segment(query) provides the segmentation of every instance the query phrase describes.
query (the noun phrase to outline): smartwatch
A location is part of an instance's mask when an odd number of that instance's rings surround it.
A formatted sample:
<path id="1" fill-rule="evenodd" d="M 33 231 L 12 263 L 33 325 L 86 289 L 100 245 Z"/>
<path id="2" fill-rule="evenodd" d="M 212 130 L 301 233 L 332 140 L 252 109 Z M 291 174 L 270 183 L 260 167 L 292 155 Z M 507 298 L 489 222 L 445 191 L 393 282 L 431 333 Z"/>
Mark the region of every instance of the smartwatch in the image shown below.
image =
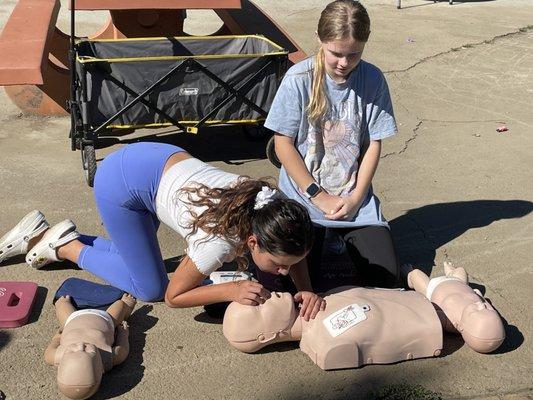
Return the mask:
<path id="1" fill-rule="evenodd" d="M 320 186 L 317 183 L 313 182 L 307 187 L 304 193 L 306 197 L 310 199 L 316 196 L 322 190 Z"/>

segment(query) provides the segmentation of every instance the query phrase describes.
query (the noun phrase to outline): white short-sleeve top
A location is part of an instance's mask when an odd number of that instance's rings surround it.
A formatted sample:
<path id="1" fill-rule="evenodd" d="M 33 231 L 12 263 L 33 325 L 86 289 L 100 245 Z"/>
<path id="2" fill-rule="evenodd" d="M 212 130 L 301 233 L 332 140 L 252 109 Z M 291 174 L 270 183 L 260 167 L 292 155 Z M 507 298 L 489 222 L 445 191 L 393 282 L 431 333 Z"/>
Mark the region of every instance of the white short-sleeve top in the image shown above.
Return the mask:
<path id="1" fill-rule="evenodd" d="M 192 219 L 191 210 L 198 216 L 205 210 L 205 206 L 199 207 L 188 204 L 186 193 L 179 192 L 180 189 L 201 184 L 211 188 L 228 187 L 238 179 L 239 175 L 228 173 L 194 158 L 180 161 L 168 169 L 161 178 L 156 197 L 156 212 L 159 220 L 185 238 L 187 245 L 186 252 L 201 273 L 207 275 L 219 268 L 224 263 L 235 259 L 236 241 L 229 238 L 217 237 L 210 237 L 205 231 L 198 229 L 196 233 L 188 236 L 191 231 L 188 227 Z"/>

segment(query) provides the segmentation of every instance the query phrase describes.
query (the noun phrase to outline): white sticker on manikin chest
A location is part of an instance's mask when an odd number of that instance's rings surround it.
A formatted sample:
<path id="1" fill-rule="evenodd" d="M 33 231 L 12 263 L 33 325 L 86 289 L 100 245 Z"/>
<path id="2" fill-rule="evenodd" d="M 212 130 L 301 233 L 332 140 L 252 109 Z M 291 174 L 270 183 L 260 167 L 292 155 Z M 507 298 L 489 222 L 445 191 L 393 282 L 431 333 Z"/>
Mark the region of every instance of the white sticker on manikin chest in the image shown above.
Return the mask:
<path id="1" fill-rule="evenodd" d="M 345 307 L 338 311 L 326 317 L 322 322 L 332 337 L 337 337 L 359 323 L 367 319 L 365 312 L 370 310 L 369 306 L 365 305 L 362 306 L 355 303 Z"/>

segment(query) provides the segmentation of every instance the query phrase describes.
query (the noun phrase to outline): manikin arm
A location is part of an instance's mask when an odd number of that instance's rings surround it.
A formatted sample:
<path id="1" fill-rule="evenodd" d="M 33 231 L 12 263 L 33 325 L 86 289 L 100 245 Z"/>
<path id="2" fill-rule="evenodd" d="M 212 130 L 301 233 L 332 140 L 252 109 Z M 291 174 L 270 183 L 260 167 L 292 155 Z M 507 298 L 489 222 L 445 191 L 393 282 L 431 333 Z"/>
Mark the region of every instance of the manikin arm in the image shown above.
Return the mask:
<path id="1" fill-rule="evenodd" d="M 112 304 L 106 310 L 113 320 L 116 329 L 119 325 L 125 320 L 129 317 L 136 303 L 136 299 L 131 295 L 126 293 L 122 297 L 121 299 L 116 301 Z"/>
<path id="2" fill-rule="evenodd" d="M 70 296 L 62 296 L 56 301 L 55 305 L 56 315 L 61 326 L 62 329 L 66 321 L 71 314 L 76 311 L 75 307 L 72 304 Z"/>
<path id="3" fill-rule="evenodd" d="M 413 289 L 417 292 L 426 295 L 428 285 L 429 281 L 429 277 L 423 272 L 421 270 L 415 269 L 408 274 L 408 286 Z"/>
<path id="4" fill-rule="evenodd" d="M 464 268 L 460 267 L 455 267 L 451 262 L 447 261 L 443 262 L 444 266 L 445 275 L 449 277 L 453 277 L 457 278 L 461 280 L 465 283 L 468 284 L 468 276 Z"/>
<path id="5" fill-rule="evenodd" d="M 407 277 L 407 282 L 409 287 L 422 294 L 426 295 L 428 285 L 430 280 L 428 276 L 422 271 L 417 269 L 412 269 L 411 265 L 402 265 L 402 271 Z M 466 284 L 468 284 L 468 277 L 466 271 L 461 267 L 454 267 L 452 263 L 448 261 L 444 261 L 444 266 L 445 276 L 450 277 L 456 278 L 460 280 Z"/>
<path id="6" fill-rule="evenodd" d="M 60 344 L 60 341 L 61 335 L 58 331 L 53 337 L 50 343 L 47 347 L 44 354 L 45 362 L 50 365 L 54 365 L 55 363 L 55 357 L 56 351 Z"/>
<path id="7" fill-rule="evenodd" d="M 128 342 L 129 334 L 129 327 L 127 323 L 123 320 L 122 324 L 117 327 L 117 330 L 115 342 L 115 346 L 113 346 L 113 366 L 123 363 L 127 357 L 129 353 L 129 340 Z"/>

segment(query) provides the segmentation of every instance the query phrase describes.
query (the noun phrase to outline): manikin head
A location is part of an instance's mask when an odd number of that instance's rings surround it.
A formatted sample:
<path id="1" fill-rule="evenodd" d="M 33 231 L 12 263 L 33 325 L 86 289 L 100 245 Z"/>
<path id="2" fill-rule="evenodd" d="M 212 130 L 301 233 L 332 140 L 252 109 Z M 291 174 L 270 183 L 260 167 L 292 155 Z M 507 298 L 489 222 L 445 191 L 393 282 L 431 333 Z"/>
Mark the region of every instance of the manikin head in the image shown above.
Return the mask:
<path id="1" fill-rule="evenodd" d="M 225 313 L 223 324 L 223 333 L 230 344 L 240 351 L 249 353 L 257 351 L 270 344 L 286 341 L 297 340 L 301 339 L 301 329 L 299 315 L 290 293 L 272 292 L 272 296 L 264 303 L 257 306 L 249 306 L 234 302 L 229 305 Z"/>
<path id="2" fill-rule="evenodd" d="M 96 347 L 92 344 L 79 342 L 68 346 L 61 359 L 58 368 L 57 382 L 60 392 L 70 399 L 85 399 L 93 395 L 99 387 L 104 370 L 100 353 Z"/>
<path id="3" fill-rule="evenodd" d="M 480 301 L 470 304 L 464 309 L 461 317 L 461 321 L 459 325 L 459 330 L 466 344 L 474 350 L 481 353 L 488 353 L 498 348 L 503 342 L 505 338 L 505 331 L 502 320 L 496 310 L 487 302 L 480 298 Z"/>

